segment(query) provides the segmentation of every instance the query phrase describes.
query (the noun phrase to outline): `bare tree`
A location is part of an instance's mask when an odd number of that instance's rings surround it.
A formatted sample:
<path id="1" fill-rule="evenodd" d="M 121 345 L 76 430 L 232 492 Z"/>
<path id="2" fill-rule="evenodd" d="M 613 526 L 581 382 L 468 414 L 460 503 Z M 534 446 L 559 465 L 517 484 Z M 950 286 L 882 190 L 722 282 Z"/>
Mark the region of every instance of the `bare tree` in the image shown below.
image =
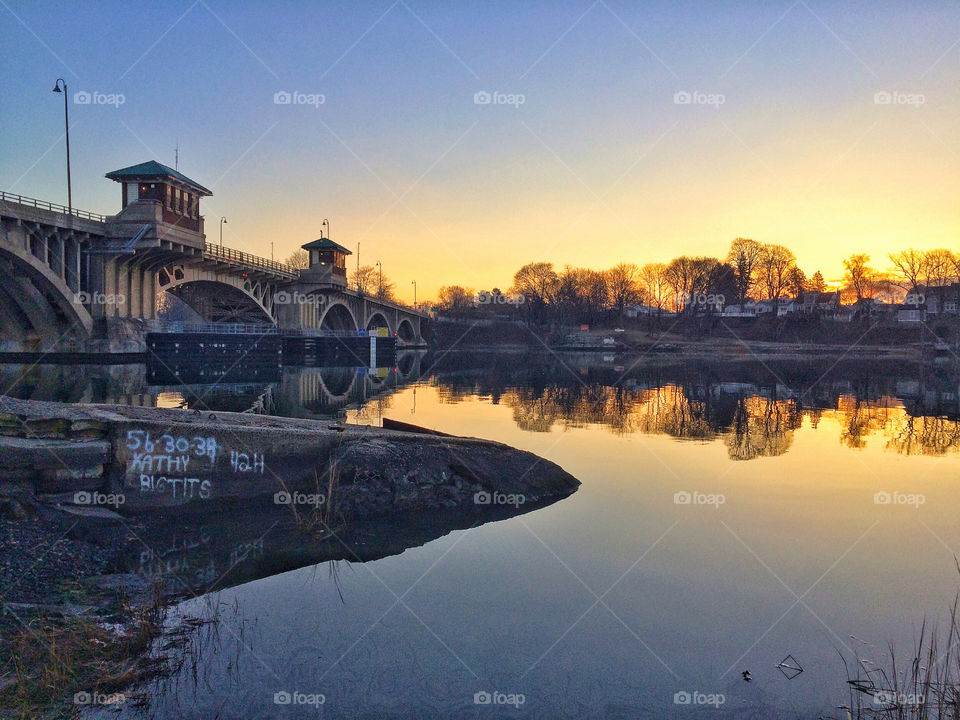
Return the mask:
<path id="1" fill-rule="evenodd" d="M 771 244 L 764 244 L 758 260 L 759 274 L 768 299 L 774 300 L 776 305 L 787 286 L 789 269 L 795 265 L 796 259 L 793 253 L 787 248 L 781 245 Z"/>
<path id="2" fill-rule="evenodd" d="M 538 262 L 525 265 L 515 274 L 513 282 L 513 292 L 525 296 L 525 307 L 535 320 L 542 322 L 546 319 L 547 310 L 555 302 L 559 279 L 551 263 Z"/>
<path id="3" fill-rule="evenodd" d="M 623 317 L 623 310 L 626 305 L 635 304 L 640 301 L 641 289 L 639 283 L 639 271 L 636 265 L 628 263 L 621 263 L 606 271 L 607 288 L 611 304 L 618 312 L 619 317 Z"/>
<path id="4" fill-rule="evenodd" d="M 376 267 L 368 265 L 360 266 L 360 267 L 352 273 L 350 279 L 357 291 L 363 294 L 375 294 L 377 287 L 377 281 L 378 275 Z"/>
<path id="5" fill-rule="evenodd" d="M 305 269 L 309 267 L 309 255 L 307 251 L 303 249 L 297 249 L 284 261 L 285 264 L 297 269 Z"/>
<path id="6" fill-rule="evenodd" d="M 742 305 L 748 295 L 751 288 L 754 283 L 758 260 L 762 253 L 762 245 L 754 240 L 737 237 L 731 244 L 726 260 L 732 265 L 734 269 L 738 303 Z"/>
<path id="7" fill-rule="evenodd" d="M 640 278 L 647 303 L 657 308 L 658 314 L 662 311 L 666 302 L 670 285 L 667 278 L 667 266 L 663 263 L 649 263 L 640 268 Z"/>
<path id="8" fill-rule="evenodd" d="M 471 307 L 474 299 L 474 294 L 471 289 L 456 285 L 441 287 L 438 294 L 438 304 L 440 308 L 449 311 L 462 311 Z"/>
<path id="9" fill-rule="evenodd" d="M 888 256 L 893 264 L 897 278 L 902 281 L 903 290 L 914 291 L 925 281 L 926 271 L 926 257 L 925 253 L 911 248 Z"/>
<path id="10" fill-rule="evenodd" d="M 848 258 L 844 259 L 843 263 L 846 270 L 845 279 L 848 285 L 855 294 L 858 302 L 864 299 L 873 297 L 874 291 L 874 283 L 877 277 L 877 272 L 869 265 L 870 255 L 860 253 L 852 255 Z"/>

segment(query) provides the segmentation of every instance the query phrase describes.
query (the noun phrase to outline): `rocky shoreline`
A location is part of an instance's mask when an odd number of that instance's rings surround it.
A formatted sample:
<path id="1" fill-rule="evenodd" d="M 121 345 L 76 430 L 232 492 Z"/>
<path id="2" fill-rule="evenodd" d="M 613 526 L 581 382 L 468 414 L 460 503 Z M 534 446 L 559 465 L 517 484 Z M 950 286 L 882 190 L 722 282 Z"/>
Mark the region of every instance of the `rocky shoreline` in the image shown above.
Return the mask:
<path id="1" fill-rule="evenodd" d="M 164 630 L 165 609 L 173 602 L 330 559 L 361 562 L 399 553 L 453 531 L 535 510 L 573 493 L 580 483 L 552 462 L 499 443 L 445 435 L 402 424 L 386 429 L 232 413 L 197 414 L 181 410 L 25 401 L 0 396 L 0 658 L 0 717 L 61 717 L 77 711 L 68 700 L 73 693 L 131 689 L 159 671 L 148 650 Z M 35 692 L 40 677 L 50 678 L 43 693 Z"/>

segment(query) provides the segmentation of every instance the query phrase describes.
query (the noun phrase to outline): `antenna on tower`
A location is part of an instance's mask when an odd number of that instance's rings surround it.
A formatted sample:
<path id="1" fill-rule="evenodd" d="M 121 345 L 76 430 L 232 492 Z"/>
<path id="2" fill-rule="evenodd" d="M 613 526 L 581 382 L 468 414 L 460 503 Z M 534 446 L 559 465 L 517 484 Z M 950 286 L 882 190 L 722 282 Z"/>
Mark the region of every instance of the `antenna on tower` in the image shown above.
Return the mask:
<path id="1" fill-rule="evenodd" d="M 179 142 L 178 137 L 176 141 L 175 152 L 175 170 L 178 170 L 179 152 Z"/>

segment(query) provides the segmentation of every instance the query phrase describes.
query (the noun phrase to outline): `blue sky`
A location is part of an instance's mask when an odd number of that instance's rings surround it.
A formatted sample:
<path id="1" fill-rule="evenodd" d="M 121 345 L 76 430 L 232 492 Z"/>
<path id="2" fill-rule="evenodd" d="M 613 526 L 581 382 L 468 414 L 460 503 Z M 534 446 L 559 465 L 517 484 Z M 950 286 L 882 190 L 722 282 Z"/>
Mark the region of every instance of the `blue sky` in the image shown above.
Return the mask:
<path id="1" fill-rule="evenodd" d="M 213 240 L 219 215 L 228 216 L 224 244 L 280 258 L 318 235 L 321 219 L 329 217 L 334 240 L 360 251 L 364 265 L 380 260 L 403 298 L 411 295 L 410 280 L 428 297 L 442 284 L 506 287 L 519 265 L 536 260 L 593 267 L 667 260 L 679 253 L 722 255 L 735 235 L 790 245 L 805 270 L 837 277 L 844 255 L 868 251 L 883 268 L 886 253 L 904 247 L 953 247 L 960 228 L 957 122 L 960 117 L 960 5 L 948 2 L 458 2 L 104 2 L 0 2 L 0 61 L 5 72 L 0 105 L 0 188 L 51 201 L 65 202 L 62 98 L 50 92 L 56 77 L 65 78 L 71 90 L 124 95 L 123 104 L 70 104 L 74 206 L 110 214 L 119 209 L 119 187 L 102 177 L 108 171 L 152 158 L 171 165 L 179 141 L 180 170 L 215 191 L 202 207 Z M 273 96 L 281 91 L 323 95 L 322 105 L 276 105 Z M 475 104 L 477 92 L 523 94 L 523 104 Z M 895 99 L 886 105 L 874 98 L 885 91 Z"/>

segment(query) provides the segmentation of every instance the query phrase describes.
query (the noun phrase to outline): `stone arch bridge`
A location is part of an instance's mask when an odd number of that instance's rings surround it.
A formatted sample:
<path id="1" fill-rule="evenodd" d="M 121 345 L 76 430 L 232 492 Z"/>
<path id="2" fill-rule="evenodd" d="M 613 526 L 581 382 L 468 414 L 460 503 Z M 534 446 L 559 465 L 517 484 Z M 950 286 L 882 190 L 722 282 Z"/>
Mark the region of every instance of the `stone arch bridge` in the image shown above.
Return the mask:
<path id="1" fill-rule="evenodd" d="M 147 198 L 128 203 L 125 187 L 125 208 L 114 217 L 85 212 L 0 191 L 0 269 L 6 282 L 0 283 L 0 351 L 59 352 L 108 352 L 141 350 L 145 332 L 164 331 L 157 318 L 157 296 L 162 290 L 178 296 L 210 323 L 237 323 L 273 326 L 293 332 L 346 332 L 380 328 L 397 337 L 398 346 L 422 346 L 421 322 L 425 315 L 410 308 L 365 295 L 278 262 L 206 242 L 201 215 L 187 223 L 170 216 L 164 202 Z"/>

